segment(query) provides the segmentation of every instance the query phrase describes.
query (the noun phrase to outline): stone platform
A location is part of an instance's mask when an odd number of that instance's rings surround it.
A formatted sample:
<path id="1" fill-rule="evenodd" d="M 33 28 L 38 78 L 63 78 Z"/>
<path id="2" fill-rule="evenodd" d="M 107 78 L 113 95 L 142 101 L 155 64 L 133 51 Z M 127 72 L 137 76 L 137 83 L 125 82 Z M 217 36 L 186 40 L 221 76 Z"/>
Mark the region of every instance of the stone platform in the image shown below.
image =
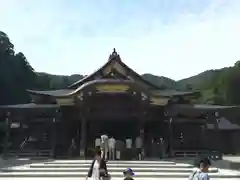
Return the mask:
<path id="1" fill-rule="evenodd" d="M 28 163 L 15 165 L 16 166 L 9 166 L 1 167 L 0 176 L 1 180 L 14 180 L 24 180 L 28 179 L 34 180 L 40 179 L 50 180 L 57 179 L 72 180 L 79 179 L 85 180 L 86 175 L 88 170 L 90 166 L 91 160 L 40 160 L 38 161 L 32 161 Z M 152 180 L 158 179 L 173 180 L 178 180 L 187 179 L 188 177 L 194 169 L 193 165 L 184 163 L 179 163 L 172 161 L 109 161 L 107 164 L 109 172 L 111 175 L 113 180 L 119 180 L 124 178 L 122 174 L 123 170 L 129 167 L 133 169 L 136 175 L 135 178 L 137 180 L 141 180 L 145 179 Z M 240 178 L 240 172 L 215 168 L 214 167 L 210 169 L 209 174 L 212 180 L 221 179 L 223 180 L 228 179 L 236 180 Z"/>

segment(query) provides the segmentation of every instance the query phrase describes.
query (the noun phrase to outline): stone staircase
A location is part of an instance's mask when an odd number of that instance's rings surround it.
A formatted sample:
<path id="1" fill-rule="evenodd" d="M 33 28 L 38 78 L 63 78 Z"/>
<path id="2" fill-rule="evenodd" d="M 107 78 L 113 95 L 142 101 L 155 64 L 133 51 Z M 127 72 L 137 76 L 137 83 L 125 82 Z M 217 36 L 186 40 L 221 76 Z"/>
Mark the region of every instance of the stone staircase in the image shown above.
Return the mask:
<path id="1" fill-rule="evenodd" d="M 54 160 L 50 161 L 45 161 L 40 163 L 36 163 L 19 166 L 14 167 L 2 168 L 0 172 L 0 178 L 5 179 L 9 179 L 13 178 L 17 180 L 18 179 L 24 179 L 28 178 L 32 180 L 41 178 L 50 179 L 54 178 L 67 180 L 70 179 L 85 179 L 87 173 L 91 163 L 91 160 Z M 118 180 L 123 179 L 123 170 L 127 168 L 132 168 L 135 173 L 135 179 L 143 180 L 144 179 L 154 180 L 158 179 L 163 180 L 180 180 L 187 179 L 189 175 L 190 175 L 194 168 L 192 165 L 188 164 L 178 163 L 167 161 L 109 161 L 107 164 L 109 173 L 111 174 L 113 180 Z M 209 174 L 211 179 L 215 180 L 220 179 L 225 180 L 230 179 L 235 180 L 240 179 L 240 172 L 227 170 L 223 170 L 215 168 L 211 168 Z"/>

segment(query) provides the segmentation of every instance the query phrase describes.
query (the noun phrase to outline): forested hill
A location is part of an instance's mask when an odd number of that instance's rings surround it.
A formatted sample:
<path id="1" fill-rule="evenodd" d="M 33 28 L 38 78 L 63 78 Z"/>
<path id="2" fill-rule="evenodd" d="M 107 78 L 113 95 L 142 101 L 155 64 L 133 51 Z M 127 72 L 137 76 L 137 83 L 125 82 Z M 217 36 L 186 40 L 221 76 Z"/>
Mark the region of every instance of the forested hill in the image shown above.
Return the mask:
<path id="1" fill-rule="evenodd" d="M 26 103 L 30 100 L 26 89 L 33 89 L 44 90 L 65 88 L 83 77 L 83 75 L 74 74 L 70 76 L 54 75 L 46 73 L 38 73 L 34 71 L 33 67 L 29 64 L 27 59 L 22 52 L 17 53 L 14 51 L 14 47 L 6 33 L 0 31 L 0 104 L 9 104 Z M 194 76 L 179 81 L 175 81 L 169 78 L 161 76 L 161 77 L 150 74 L 143 74 L 142 77 L 147 80 L 159 86 L 163 86 L 167 89 L 184 90 L 192 90 L 197 89 L 202 91 L 202 97 L 199 101 L 199 103 L 224 104 L 240 104 L 240 98 L 239 94 L 240 86 L 240 66 L 238 61 L 233 67 L 225 68 L 217 70 L 209 70 Z"/>

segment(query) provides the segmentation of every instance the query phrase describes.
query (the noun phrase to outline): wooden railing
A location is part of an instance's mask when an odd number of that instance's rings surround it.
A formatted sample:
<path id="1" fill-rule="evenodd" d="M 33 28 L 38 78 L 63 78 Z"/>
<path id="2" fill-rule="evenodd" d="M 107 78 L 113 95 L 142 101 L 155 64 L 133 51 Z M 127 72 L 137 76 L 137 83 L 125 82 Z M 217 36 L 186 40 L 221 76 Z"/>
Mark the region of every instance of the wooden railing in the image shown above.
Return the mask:
<path id="1" fill-rule="evenodd" d="M 216 151 L 200 150 L 174 150 L 173 152 L 173 156 L 176 157 L 186 157 L 190 158 L 203 157 L 207 157 L 214 160 L 222 159 L 222 154 Z"/>
<path id="2" fill-rule="evenodd" d="M 26 137 L 22 143 L 20 145 L 20 149 L 23 149 L 27 143 L 28 139 L 28 137 Z"/>

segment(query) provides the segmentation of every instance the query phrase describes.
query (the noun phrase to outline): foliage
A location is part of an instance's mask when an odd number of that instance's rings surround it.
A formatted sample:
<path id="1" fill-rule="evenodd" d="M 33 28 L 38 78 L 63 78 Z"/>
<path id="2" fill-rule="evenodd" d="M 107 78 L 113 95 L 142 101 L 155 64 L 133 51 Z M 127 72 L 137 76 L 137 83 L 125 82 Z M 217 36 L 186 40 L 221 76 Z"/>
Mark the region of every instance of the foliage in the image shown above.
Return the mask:
<path id="1" fill-rule="evenodd" d="M 158 86 L 159 87 L 164 87 L 168 89 L 176 89 L 177 87 L 176 81 L 172 80 L 172 79 L 161 76 L 157 76 L 150 74 L 144 74 L 142 75 L 143 79 L 144 79 Z"/>
<path id="2" fill-rule="evenodd" d="M 34 86 L 35 78 L 36 78 L 36 74 L 33 69 L 29 64 L 26 58 L 22 52 L 15 54 L 14 47 L 14 46 L 10 41 L 9 37 L 3 32 L 0 31 L 0 95 L 1 93 L 0 100 L 0 104 L 14 104 L 18 102 L 21 103 L 27 102 L 29 99 L 27 94 L 25 90 Z"/>

